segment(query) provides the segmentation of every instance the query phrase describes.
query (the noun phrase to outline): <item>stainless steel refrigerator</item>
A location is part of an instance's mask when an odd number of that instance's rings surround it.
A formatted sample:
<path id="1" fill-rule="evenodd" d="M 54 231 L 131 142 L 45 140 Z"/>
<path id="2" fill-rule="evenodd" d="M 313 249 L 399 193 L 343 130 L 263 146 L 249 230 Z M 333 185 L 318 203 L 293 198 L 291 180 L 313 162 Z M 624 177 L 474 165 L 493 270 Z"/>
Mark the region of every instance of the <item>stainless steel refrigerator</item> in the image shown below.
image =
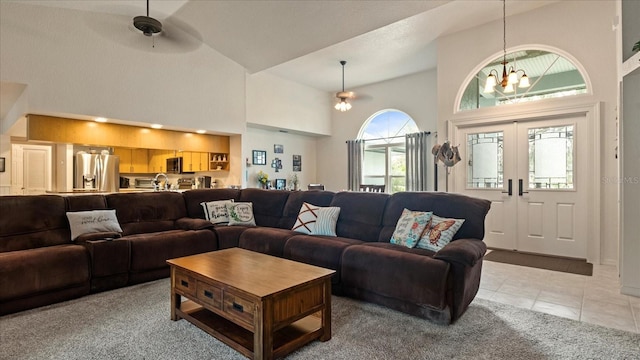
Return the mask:
<path id="1" fill-rule="evenodd" d="M 87 153 L 83 151 L 76 153 L 74 160 L 74 190 L 92 190 L 108 192 L 117 192 L 119 189 L 119 156 L 111 155 L 105 150 L 99 154 L 95 153 Z"/>

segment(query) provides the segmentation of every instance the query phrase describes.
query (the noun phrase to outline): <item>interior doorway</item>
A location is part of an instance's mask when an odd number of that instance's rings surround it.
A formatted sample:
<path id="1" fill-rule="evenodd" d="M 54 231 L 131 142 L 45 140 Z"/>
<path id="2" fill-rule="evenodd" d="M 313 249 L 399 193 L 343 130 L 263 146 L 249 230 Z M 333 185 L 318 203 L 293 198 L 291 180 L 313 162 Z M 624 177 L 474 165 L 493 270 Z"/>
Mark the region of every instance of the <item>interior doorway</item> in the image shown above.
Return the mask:
<path id="1" fill-rule="evenodd" d="M 52 187 L 52 146 L 24 144 L 12 144 L 12 170 L 11 193 L 19 195 L 26 195 L 43 194 L 47 191 L 50 191 Z"/>

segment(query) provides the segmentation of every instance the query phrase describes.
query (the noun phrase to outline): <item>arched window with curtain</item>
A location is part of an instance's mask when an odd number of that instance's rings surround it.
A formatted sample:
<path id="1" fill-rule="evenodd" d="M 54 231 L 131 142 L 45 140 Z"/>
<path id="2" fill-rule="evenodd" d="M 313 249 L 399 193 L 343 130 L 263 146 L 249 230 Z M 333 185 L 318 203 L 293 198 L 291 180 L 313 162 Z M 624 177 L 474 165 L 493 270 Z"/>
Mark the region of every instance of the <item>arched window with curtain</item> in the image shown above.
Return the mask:
<path id="1" fill-rule="evenodd" d="M 421 138 L 429 133 L 420 133 L 417 124 L 409 115 L 401 111 L 393 109 L 386 109 L 377 112 L 368 118 L 363 124 L 359 132 L 357 140 L 348 142 L 349 146 L 349 189 L 357 191 L 359 185 L 383 185 L 387 193 L 411 190 L 411 191 L 426 190 L 426 168 L 415 169 L 418 164 L 427 164 L 426 158 L 418 156 L 416 152 L 429 152 L 424 148 L 429 145 Z M 418 173 L 420 177 L 424 177 L 424 186 L 413 177 L 408 181 L 407 176 Z M 414 135 L 411 141 L 407 144 L 407 135 L 417 133 L 423 135 Z M 411 172 L 408 172 L 408 165 Z"/>

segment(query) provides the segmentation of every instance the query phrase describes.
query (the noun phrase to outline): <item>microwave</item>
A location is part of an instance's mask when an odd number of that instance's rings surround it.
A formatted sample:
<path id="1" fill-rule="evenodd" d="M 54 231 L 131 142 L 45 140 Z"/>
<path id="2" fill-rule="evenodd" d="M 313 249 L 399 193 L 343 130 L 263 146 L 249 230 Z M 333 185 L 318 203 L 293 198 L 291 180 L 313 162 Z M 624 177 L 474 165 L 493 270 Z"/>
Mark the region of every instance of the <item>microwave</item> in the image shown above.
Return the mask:
<path id="1" fill-rule="evenodd" d="M 167 158 L 166 163 L 166 172 L 170 174 L 175 174 L 192 173 L 194 172 L 184 171 L 183 166 L 183 158 L 181 157 L 176 157 L 172 158 Z"/>

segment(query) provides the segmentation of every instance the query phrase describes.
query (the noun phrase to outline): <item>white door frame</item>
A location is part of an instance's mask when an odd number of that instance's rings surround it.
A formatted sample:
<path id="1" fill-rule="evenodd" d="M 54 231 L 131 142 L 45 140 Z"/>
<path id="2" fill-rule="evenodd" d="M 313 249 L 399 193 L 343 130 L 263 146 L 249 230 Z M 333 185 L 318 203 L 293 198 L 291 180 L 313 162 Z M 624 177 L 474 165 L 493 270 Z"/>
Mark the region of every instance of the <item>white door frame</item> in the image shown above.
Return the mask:
<path id="1" fill-rule="evenodd" d="M 556 118 L 560 116 L 583 115 L 586 120 L 587 137 L 591 143 L 587 157 L 593 160 L 588 163 L 586 173 L 581 176 L 582 181 L 586 182 L 589 226 L 587 245 L 587 262 L 601 264 L 601 218 L 600 214 L 601 198 L 601 180 L 600 153 L 601 145 L 600 131 L 602 115 L 601 110 L 601 103 L 580 103 L 560 104 L 561 101 L 550 101 L 550 103 L 558 105 L 553 107 L 540 106 L 539 102 L 511 105 L 461 112 L 455 114 L 452 120 L 448 121 L 447 130 L 451 143 L 457 146 L 465 144 L 465 139 L 459 139 L 458 129 L 471 126 L 485 125 L 505 123 L 516 121 L 520 122 L 550 118 Z M 450 168 L 451 174 L 448 178 L 448 185 L 451 192 L 458 192 L 463 189 L 456 189 L 454 179 L 457 171 L 465 171 L 465 167 L 454 167 Z"/>

